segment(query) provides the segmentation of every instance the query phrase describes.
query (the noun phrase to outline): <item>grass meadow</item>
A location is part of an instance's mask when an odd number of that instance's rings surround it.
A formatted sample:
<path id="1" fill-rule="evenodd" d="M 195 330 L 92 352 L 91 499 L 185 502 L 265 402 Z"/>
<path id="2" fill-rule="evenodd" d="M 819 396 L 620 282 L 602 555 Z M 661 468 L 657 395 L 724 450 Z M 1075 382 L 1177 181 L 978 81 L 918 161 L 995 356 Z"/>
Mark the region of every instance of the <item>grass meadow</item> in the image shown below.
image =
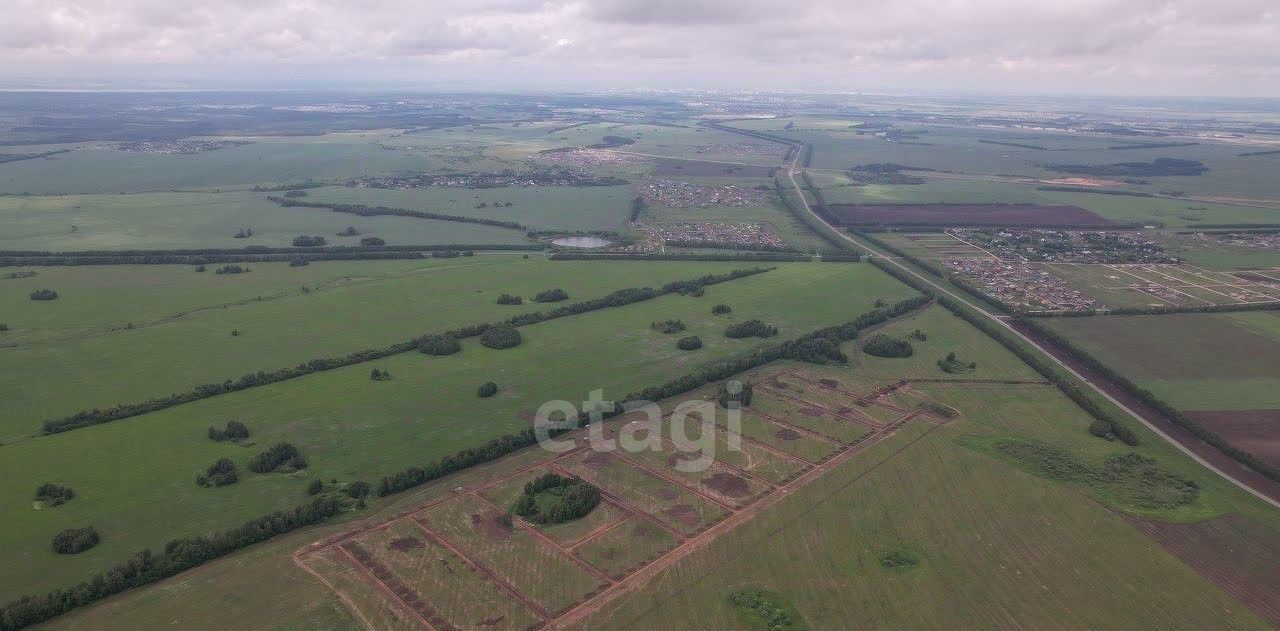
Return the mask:
<path id="1" fill-rule="evenodd" d="M 156 546 L 173 537 L 229 527 L 251 517 L 302 502 L 309 479 L 368 480 L 525 428 L 538 405 L 553 398 L 581 402 L 594 387 L 617 397 L 695 370 L 702 363 L 738 354 L 827 325 L 848 321 L 869 309 L 877 298 L 894 301 L 914 293 L 869 265 L 794 264 L 754 277 L 712 286 L 701 299 L 675 295 L 521 328 L 523 345 L 499 352 L 467 339 L 458 355 L 435 357 L 412 353 L 221 396 L 109 424 L 7 444 L 0 465 L 0 504 L 24 508 L 8 516 L 0 545 L 0 591 L 6 598 L 71 583 L 144 547 Z M 92 372 L 82 356 L 76 363 L 87 370 L 79 381 L 23 378 L 29 384 L 62 384 L 50 399 L 76 397 L 85 385 L 120 379 L 98 391 L 125 399 L 115 388 L 164 381 L 180 355 L 198 366 L 209 362 L 193 347 L 156 341 L 122 347 L 134 351 L 101 355 L 101 374 Z M 195 474 L 222 456 L 242 465 L 258 450 L 279 441 L 293 441 L 311 462 L 311 468 L 291 475 L 243 473 L 239 484 L 215 490 L 196 487 Z M 447 314 L 419 306 L 413 321 L 417 328 L 394 335 L 372 319 L 367 325 L 383 343 L 440 326 L 448 318 L 466 321 L 493 319 L 495 293 L 511 289 L 516 272 L 501 265 L 490 271 L 507 281 L 475 301 L 455 299 L 463 290 L 442 288 L 459 310 Z M 71 558 L 55 556 L 47 546 L 53 532 L 93 522 L 105 539 L 97 548 Z M 729 319 L 710 315 L 712 304 L 732 304 L 735 319 L 764 318 L 781 329 L 776 339 L 730 340 L 721 335 Z M 47 480 L 73 486 L 78 498 L 55 510 L 30 510 L 34 488 Z M 705 343 L 704 349 L 686 353 L 675 348 L 675 338 L 650 330 L 650 322 L 679 318 Z M 239 419 L 253 431 L 253 447 L 211 442 L 205 435 L 209 426 Z M 154 361 L 150 380 L 112 368 L 122 358 L 139 355 L 138 347 L 170 354 Z M 619 262 L 609 281 L 626 286 L 694 276 L 689 267 L 642 282 L 619 282 L 619 275 L 642 273 L 649 263 Z M 283 338 L 290 327 L 282 323 L 277 330 L 259 333 L 254 357 L 272 367 L 294 363 L 263 352 L 272 339 Z M 311 356 L 331 351 L 323 333 L 297 342 L 293 350 Z M 320 309 L 309 312 L 340 331 L 358 328 Z M 475 388 L 491 379 L 500 385 L 498 396 L 478 400 Z M 371 382 L 368 371 L 374 367 L 390 371 L 391 382 Z M 226 346 L 230 336 L 212 334 L 207 349 Z M 458 281 L 469 287 L 477 282 L 477 273 L 463 271 Z M 550 283 L 562 263 L 548 263 L 552 277 L 540 276 L 539 285 Z M 345 304 L 378 304 L 376 298 L 356 300 L 346 297 Z M 778 304 L 806 305 L 803 309 L 778 311 Z M 254 365 L 242 358 L 228 358 L 228 365 Z M 219 320 L 215 330 L 224 331 L 237 323 Z M 29 431 L 30 421 L 13 426 L 13 431 Z M 255 336 L 251 328 L 237 342 Z M 22 365 L 5 362 L 17 374 Z M 271 321 L 260 314 L 253 322 Z"/>

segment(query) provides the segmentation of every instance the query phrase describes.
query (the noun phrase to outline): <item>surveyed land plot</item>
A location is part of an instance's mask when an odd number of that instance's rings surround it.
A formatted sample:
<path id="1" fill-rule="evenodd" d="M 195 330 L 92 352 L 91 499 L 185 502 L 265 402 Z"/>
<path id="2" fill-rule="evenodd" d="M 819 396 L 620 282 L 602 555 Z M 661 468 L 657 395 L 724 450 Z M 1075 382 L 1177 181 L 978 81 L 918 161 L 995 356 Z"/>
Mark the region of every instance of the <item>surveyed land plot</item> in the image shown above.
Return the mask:
<path id="1" fill-rule="evenodd" d="M 811 463 L 762 442 L 752 444 L 752 450 L 721 459 L 719 450 L 710 468 L 689 474 L 671 469 L 668 459 L 678 447 L 669 416 L 658 427 L 665 451 L 642 453 L 603 453 L 587 448 L 588 429 L 568 437 L 580 444 L 567 452 L 534 460 L 497 478 L 453 490 L 452 494 L 400 515 L 312 545 L 296 552 L 295 558 L 339 594 L 360 621 L 371 628 L 388 620 L 435 629 L 502 628 L 572 624 L 598 607 L 648 580 L 653 574 L 737 527 L 783 496 L 815 480 L 838 463 L 822 452 L 823 464 Z M 601 490 L 602 503 L 576 525 L 536 526 L 511 517 L 502 507 L 514 501 L 527 482 L 547 472 L 578 475 Z M 898 430 L 915 415 L 908 415 L 850 447 L 830 440 L 807 438 L 849 458 Z M 775 471 L 750 464 L 753 458 L 786 464 L 771 482 L 748 471 Z M 597 435 L 612 439 L 636 420 L 634 416 L 605 422 L 610 431 Z M 724 438 L 724 428 L 712 426 L 718 441 Z M 441 594 L 456 580 L 457 590 Z M 746 495 L 725 492 L 740 487 Z"/>

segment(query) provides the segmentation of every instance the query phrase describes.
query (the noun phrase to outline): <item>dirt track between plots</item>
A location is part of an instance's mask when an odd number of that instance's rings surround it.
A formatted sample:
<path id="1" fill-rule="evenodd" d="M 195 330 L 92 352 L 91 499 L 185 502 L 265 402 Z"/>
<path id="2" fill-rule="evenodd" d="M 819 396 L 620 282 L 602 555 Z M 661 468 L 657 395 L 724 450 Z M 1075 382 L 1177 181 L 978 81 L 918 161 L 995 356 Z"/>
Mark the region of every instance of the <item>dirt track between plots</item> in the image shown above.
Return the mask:
<path id="1" fill-rule="evenodd" d="M 841 225 L 850 226 L 870 225 L 933 226 L 983 226 L 994 225 L 1015 227 L 1019 226 L 1074 227 L 1110 227 L 1115 223 L 1081 207 L 1064 205 L 1004 204 L 831 204 L 829 208 Z"/>

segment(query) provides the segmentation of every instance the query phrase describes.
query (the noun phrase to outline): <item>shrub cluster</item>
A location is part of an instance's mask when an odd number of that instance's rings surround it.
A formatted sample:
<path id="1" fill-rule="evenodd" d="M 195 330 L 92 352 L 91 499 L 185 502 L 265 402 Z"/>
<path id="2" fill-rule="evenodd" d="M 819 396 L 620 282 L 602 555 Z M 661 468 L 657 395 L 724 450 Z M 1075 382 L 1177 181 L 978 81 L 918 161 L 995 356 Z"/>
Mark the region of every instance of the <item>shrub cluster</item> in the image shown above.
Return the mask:
<path id="1" fill-rule="evenodd" d="M 496 303 L 502 305 L 519 305 L 523 304 L 523 297 L 512 295 L 507 293 L 503 293 L 497 299 Z"/>
<path id="2" fill-rule="evenodd" d="M 678 349 L 686 351 L 696 350 L 702 348 L 703 344 L 699 336 L 693 336 L 682 337 L 678 340 L 676 345 Z"/>
<path id="3" fill-rule="evenodd" d="M 566 300 L 570 297 L 565 290 L 558 288 L 540 291 L 534 296 L 533 301 L 540 303 L 558 302 Z"/>
<path id="4" fill-rule="evenodd" d="M 40 289 L 30 293 L 30 299 L 37 301 L 46 301 L 58 299 L 58 294 L 56 291 L 49 289 Z"/>
<path id="5" fill-rule="evenodd" d="M 651 322 L 651 329 L 666 334 L 673 334 L 686 330 L 686 325 L 680 320 L 673 320 L 669 319 L 662 322 Z"/>
<path id="6" fill-rule="evenodd" d="M 66 529 L 56 534 L 52 541 L 53 551 L 59 554 L 76 554 L 95 547 L 100 541 L 100 536 L 94 527 L 90 527 Z"/>
<path id="7" fill-rule="evenodd" d="M 482 398 L 487 398 L 496 394 L 498 390 L 497 384 L 493 381 L 489 381 L 480 386 L 477 391 L 477 395 Z"/>
<path id="8" fill-rule="evenodd" d="M 732 308 L 728 305 L 724 304 L 718 304 L 713 306 L 711 312 L 714 315 L 724 315 L 728 314 L 732 312 Z"/>
<path id="9" fill-rule="evenodd" d="M 392 379 L 392 375 L 388 371 L 376 368 L 373 368 L 370 373 L 370 379 L 374 381 L 388 381 Z"/>
<path id="10" fill-rule="evenodd" d="M 378 247 L 386 245 L 386 241 L 380 237 L 370 236 L 361 238 L 360 245 L 364 247 Z"/>
<path id="11" fill-rule="evenodd" d="M 535 524 L 556 524 L 572 521 L 588 515 L 600 503 L 601 495 L 597 488 L 576 477 L 567 477 L 552 473 L 547 473 L 525 484 L 523 493 L 513 506 L 512 512 Z M 549 496 L 540 503 L 539 496 Z"/>
<path id="12" fill-rule="evenodd" d="M 295 446 L 289 443 L 281 442 L 258 454 L 251 458 L 248 464 L 250 470 L 257 473 L 269 473 L 283 468 L 289 470 L 300 470 L 307 467 L 308 463 Z"/>
<path id="13" fill-rule="evenodd" d="M 238 475 L 234 463 L 228 458 L 221 458 L 212 465 L 207 468 L 206 472 L 197 476 L 197 485 L 204 487 L 220 487 L 235 484 L 238 480 Z"/>
<path id="14" fill-rule="evenodd" d="M 327 241 L 324 236 L 312 235 L 301 235 L 293 239 L 292 244 L 295 247 L 321 247 L 327 245 Z"/>
<path id="15" fill-rule="evenodd" d="M 871 337 L 862 348 L 863 352 L 874 356 L 890 358 L 904 358 L 913 355 L 913 348 L 907 340 L 896 338 L 883 334 L 878 334 Z"/>
<path id="16" fill-rule="evenodd" d="M 219 441 L 239 441 L 249 438 L 250 434 L 249 430 L 242 422 L 231 420 L 226 423 L 225 429 L 220 429 L 216 427 L 210 427 L 208 431 L 208 436 L 210 440 Z"/>
<path id="17" fill-rule="evenodd" d="M 289 262 L 289 267 L 301 267 L 310 265 L 310 260 L 305 258 L 295 258 Z"/>
<path id="18" fill-rule="evenodd" d="M 495 349 L 505 349 L 512 348 L 519 345 L 522 341 L 522 336 L 516 328 L 509 326 L 500 325 L 487 328 L 480 336 L 480 343 L 487 347 Z"/>
<path id="19" fill-rule="evenodd" d="M 752 319 L 729 325 L 724 332 L 725 337 L 737 339 L 751 337 L 769 338 L 779 333 L 776 327 L 769 325 L 758 319 Z"/>
<path id="20" fill-rule="evenodd" d="M 250 271 L 249 267 L 233 264 L 227 264 L 215 270 L 215 273 L 219 275 L 229 275 L 245 273 Z"/>
<path id="21" fill-rule="evenodd" d="M 761 620 L 768 631 L 785 631 L 794 627 L 796 620 L 792 612 L 785 608 L 777 606 L 772 602 L 770 597 L 760 590 L 744 590 L 730 594 L 729 599 L 730 604 L 750 615 Z"/>
<path id="22" fill-rule="evenodd" d="M 59 485 L 52 483 L 44 483 L 38 487 L 35 496 L 35 500 L 42 502 L 46 507 L 56 507 L 74 498 L 76 493 L 69 487 Z"/>

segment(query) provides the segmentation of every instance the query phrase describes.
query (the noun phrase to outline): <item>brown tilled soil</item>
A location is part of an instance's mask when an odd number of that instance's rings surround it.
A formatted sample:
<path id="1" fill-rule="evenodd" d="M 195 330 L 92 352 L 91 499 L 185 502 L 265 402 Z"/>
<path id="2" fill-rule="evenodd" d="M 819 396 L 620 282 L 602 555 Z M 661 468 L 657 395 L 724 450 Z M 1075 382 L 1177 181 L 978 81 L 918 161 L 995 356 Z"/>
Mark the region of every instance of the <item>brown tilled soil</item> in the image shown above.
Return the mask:
<path id="1" fill-rule="evenodd" d="M 658 529 L 650 523 L 643 521 L 639 521 L 633 529 L 631 534 L 633 538 L 649 538 L 658 533 Z"/>
<path id="2" fill-rule="evenodd" d="M 683 525 L 690 526 L 696 525 L 699 520 L 699 514 L 694 506 L 686 504 L 679 504 L 663 510 L 662 513 L 674 521 Z"/>
<path id="3" fill-rule="evenodd" d="M 730 473 L 719 472 L 701 480 L 701 484 L 726 497 L 737 498 L 748 496 L 750 492 L 750 486 L 744 478 Z"/>
<path id="4" fill-rule="evenodd" d="M 476 513 L 471 515 L 471 521 L 474 528 L 488 539 L 501 541 L 509 538 L 511 532 L 509 527 L 504 524 L 502 515 L 494 512 L 488 512 L 486 513 Z"/>
<path id="5" fill-rule="evenodd" d="M 1186 414 L 1223 437 L 1231 444 L 1249 453 L 1274 466 L 1280 467 L 1280 409 L 1260 409 L 1250 410 L 1194 411 Z"/>
<path id="6" fill-rule="evenodd" d="M 1240 515 L 1233 514 L 1194 524 L 1178 524 L 1155 521 L 1129 516 L 1129 521 L 1171 553 L 1275 626 L 1280 627 L 1280 533 Z"/>
<path id="7" fill-rule="evenodd" d="M 842 225 L 869 225 L 972 226 L 991 225 L 1010 226 L 1101 227 L 1113 225 L 1111 221 L 1080 207 L 1064 205 L 1000 204 L 833 204 L 828 207 Z"/>
<path id="8" fill-rule="evenodd" d="M 800 410 L 800 413 L 804 415 L 804 416 L 813 417 L 821 416 L 824 412 L 820 409 L 811 407 L 807 407 Z"/>
<path id="9" fill-rule="evenodd" d="M 773 434 L 779 439 L 789 441 L 796 440 L 801 437 L 801 433 L 789 428 L 780 428 Z"/>
<path id="10" fill-rule="evenodd" d="M 398 538 L 388 543 L 388 548 L 400 552 L 406 552 L 418 549 L 424 548 L 425 544 L 421 540 L 411 537 L 405 537 L 403 538 Z"/>
<path id="11" fill-rule="evenodd" d="M 668 488 L 664 488 L 656 492 L 659 498 L 665 501 L 672 501 L 676 499 L 679 495 L 675 490 Z"/>
<path id="12" fill-rule="evenodd" d="M 1274 280 L 1266 276 L 1251 272 L 1235 272 L 1233 275 L 1243 280 L 1266 283 L 1274 282 Z"/>
<path id="13" fill-rule="evenodd" d="M 505 620 L 505 616 L 499 616 L 497 617 L 489 618 L 481 621 L 477 623 L 477 626 L 482 627 L 491 627 L 496 626 L 504 620 Z"/>

